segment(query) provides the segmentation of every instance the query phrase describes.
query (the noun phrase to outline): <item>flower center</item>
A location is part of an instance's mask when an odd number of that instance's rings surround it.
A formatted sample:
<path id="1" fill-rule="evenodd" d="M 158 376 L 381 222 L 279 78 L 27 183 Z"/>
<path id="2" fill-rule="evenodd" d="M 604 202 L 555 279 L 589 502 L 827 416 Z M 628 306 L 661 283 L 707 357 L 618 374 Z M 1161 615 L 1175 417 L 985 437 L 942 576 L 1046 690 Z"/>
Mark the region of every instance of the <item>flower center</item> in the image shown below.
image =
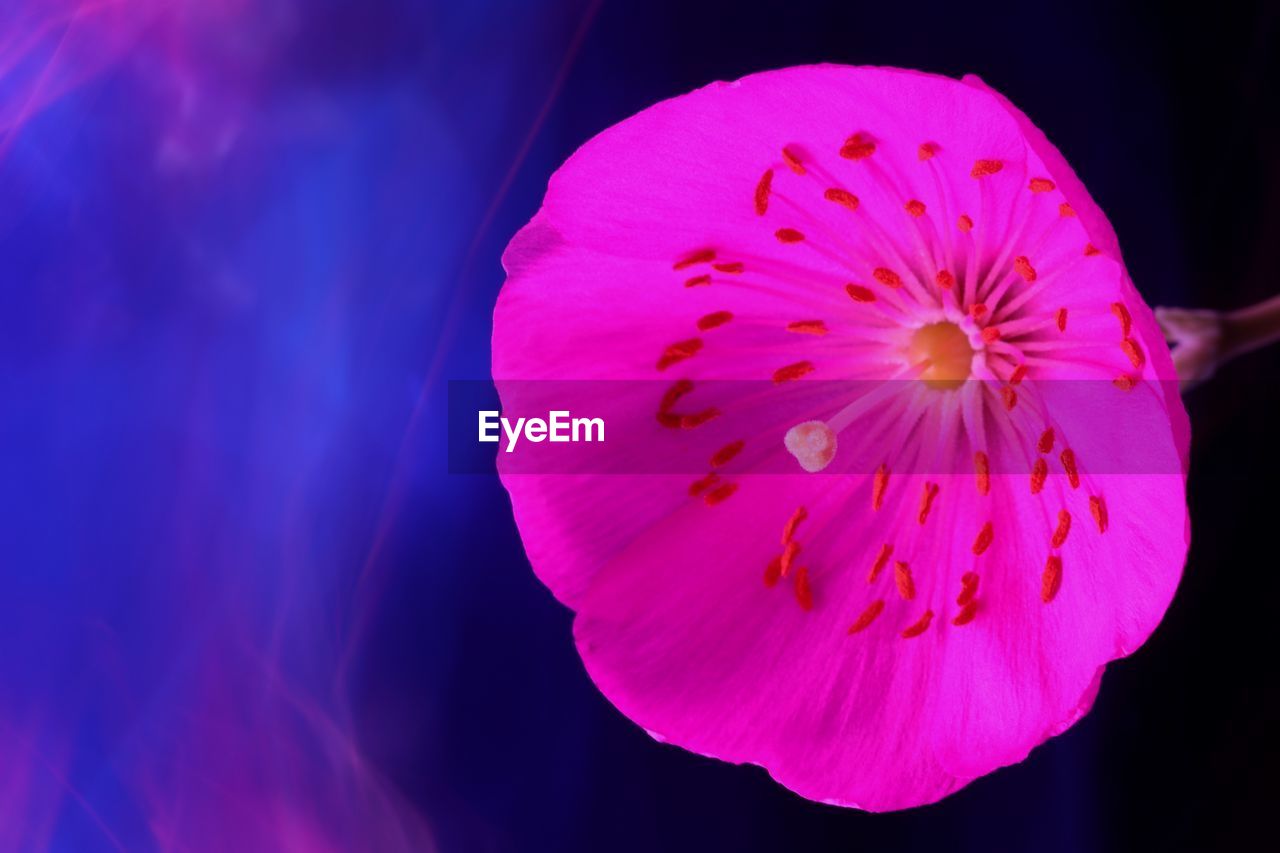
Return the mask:
<path id="1" fill-rule="evenodd" d="M 944 321 L 923 326 L 914 333 L 909 345 L 909 353 L 913 363 L 928 362 L 920 377 L 926 386 L 936 390 L 955 390 L 961 386 L 969 376 L 974 352 L 965 333 L 955 323 Z"/>

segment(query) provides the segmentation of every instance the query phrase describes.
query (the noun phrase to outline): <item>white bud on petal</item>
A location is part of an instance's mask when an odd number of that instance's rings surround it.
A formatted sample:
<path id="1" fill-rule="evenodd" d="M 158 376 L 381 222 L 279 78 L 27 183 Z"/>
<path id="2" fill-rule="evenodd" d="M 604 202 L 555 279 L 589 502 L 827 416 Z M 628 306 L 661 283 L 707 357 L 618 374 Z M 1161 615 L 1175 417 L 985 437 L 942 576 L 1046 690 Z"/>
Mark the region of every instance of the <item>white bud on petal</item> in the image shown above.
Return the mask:
<path id="1" fill-rule="evenodd" d="M 795 425 L 788 430 L 784 438 L 784 446 L 794 456 L 805 471 L 815 473 L 825 469 L 833 459 L 837 449 L 837 438 L 835 433 L 824 421 L 814 420 Z"/>

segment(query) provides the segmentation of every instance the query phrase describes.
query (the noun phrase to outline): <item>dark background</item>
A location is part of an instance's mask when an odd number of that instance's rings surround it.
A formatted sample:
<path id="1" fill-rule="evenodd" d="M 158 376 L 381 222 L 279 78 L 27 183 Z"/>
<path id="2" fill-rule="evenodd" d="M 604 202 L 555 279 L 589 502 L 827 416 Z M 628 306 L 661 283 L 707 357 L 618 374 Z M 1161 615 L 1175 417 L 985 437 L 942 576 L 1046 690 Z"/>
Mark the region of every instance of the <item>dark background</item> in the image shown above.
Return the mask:
<path id="1" fill-rule="evenodd" d="M 1280 353 L 1271 350 L 1230 366 L 1188 398 L 1194 426 L 1192 478 L 1193 546 L 1183 585 L 1159 632 L 1133 657 L 1110 667 L 1094 711 L 1069 732 L 1036 750 L 1024 764 L 992 774 L 939 804 L 899 814 L 867 815 L 806 802 L 773 784 L 760 769 L 725 766 L 654 742 L 610 707 L 585 678 L 570 643 L 570 617 L 531 577 L 509 522 L 501 486 L 488 481 L 439 535 L 463 544 L 468 562 L 487 577 L 472 594 L 467 663 L 449 689 L 459 708 L 455 792 L 495 848 L 600 849 L 1091 850 L 1243 849 L 1273 835 L 1280 701 L 1276 667 L 1280 505 L 1276 493 L 1280 446 L 1275 430 Z M 1193 6 L 1112 3 L 1018 4 L 791 2 L 605 2 L 471 273 L 478 335 L 500 277 L 494 266 L 504 238 L 536 209 L 549 170 L 597 131 L 665 97 L 752 71 L 818 61 L 903 66 L 956 76 L 975 72 L 1023 108 L 1062 150 L 1115 224 L 1131 273 L 1150 303 L 1231 309 L 1280 292 L 1280 103 L 1277 7 L 1264 4 Z M 404 770 L 406 780 L 430 778 L 438 768 L 425 763 Z M 469 735 L 478 727 L 490 731 L 481 747 Z M 566 7 L 566 32 L 577 24 Z"/>
<path id="2" fill-rule="evenodd" d="M 984 777 L 938 805 L 876 816 L 803 801 L 752 767 L 732 767 L 654 742 L 600 697 L 578 662 L 570 615 L 531 574 L 501 485 L 493 477 L 447 473 L 445 406 L 448 380 L 487 377 L 491 316 L 508 239 L 537 210 L 549 175 L 582 141 L 652 103 L 718 79 L 819 60 L 978 74 L 1020 106 L 1055 141 L 1116 226 L 1131 274 L 1150 303 L 1235 308 L 1280 290 L 1280 28 L 1275 4 L 191 0 L 66 40 L 64 14 L 39 61 L 55 73 L 21 76 L 0 61 L 0 850 L 1248 850 L 1274 835 L 1280 680 L 1276 679 L 1280 442 L 1276 433 L 1280 347 L 1230 365 L 1187 399 L 1193 421 L 1193 547 L 1181 590 L 1157 633 L 1134 657 L 1110 666 L 1094 711 L 1021 764 Z M 0 16 L 0 60 L 50 9 L 76 2 L 20 3 L 33 19 Z"/>

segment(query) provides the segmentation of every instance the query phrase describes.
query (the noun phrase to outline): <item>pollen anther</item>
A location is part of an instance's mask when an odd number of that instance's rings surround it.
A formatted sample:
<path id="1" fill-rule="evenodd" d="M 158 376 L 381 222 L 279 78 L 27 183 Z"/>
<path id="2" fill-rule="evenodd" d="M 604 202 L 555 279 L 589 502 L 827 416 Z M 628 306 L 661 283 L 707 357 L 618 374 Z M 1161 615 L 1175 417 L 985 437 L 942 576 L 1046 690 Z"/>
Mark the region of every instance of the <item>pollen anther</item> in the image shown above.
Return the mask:
<path id="1" fill-rule="evenodd" d="M 915 598 L 916 591 L 911 571 L 909 565 L 903 561 L 895 561 L 894 568 L 894 578 L 896 587 L 900 597 L 906 600 L 911 600 Z"/>
<path id="2" fill-rule="evenodd" d="M 978 450 L 975 454 L 975 465 L 976 485 L 978 493 L 983 496 L 989 495 L 990 490 L 990 482 L 989 459 L 986 453 Z"/>
<path id="3" fill-rule="evenodd" d="M 738 455 L 745 446 L 745 441 L 741 439 L 730 442 L 714 453 L 710 458 L 710 464 L 713 468 L 722 466 L 726 464 Z"/>
<path id="4" fill-rule="evenodd" d="M 815 368 L 812 362 L 806 360 L 794 363 L 777 369 L 772 375 L 772 380 L 774 384 L 780 384 L 785 382 L 797 380 L 807 374 L 813 372 Z"/>
<path id="5" fill-rule="evenodd" d="M 763 216 L 767 211 L 770 199 L 773 170 L 771 169 L 765 171 L 755 187 L 754 196 L 754 207 L 755 211 L 758 216 Z"/>
<path id="6" fill-rule="evenodd" d="M 801 567 L 796 571 L 794 592 L 796 600 L 802 610 L 808 611 L 812 609 L 813 605 L 813 594 L 807 567 Z"/>
<path id="7" fill-rule="evenodd" d="M 701 350 L 704 342 L 699 338 L 691 338 L 673 344 L 667 347 L 658 360 L 656 366 L 658 370 L 664 370 L 671 365 L 691 357 Z"/>
<path id="8" fill-rule="evenodd" d="M 849 296 L 857 302 L 864 303 L 874 302 L 876 299 L 875 293 L 865 286 L 850 283 L 846 285 L 846 290 Z"/>
<path id="9" fill-rule="evenodd" d="M 1002 170 L 1004 164 L 1001 160 L 987 159 L 976 160 L 971 170 L 971 177 L 975 178 L 979 178 L 991 175 L 997 173 Z"/>
<path id="10" fill-rule="evenodd" d="M 903 283 L 901 277 L 896 273 L 886 268 L 880 267 L 873 270 L 873 277 L 880 283 L 892 288 L 900 288 Z"/>
<path id="11" fill-rule="evenodd" d="M 893 551 L 893 546 L 888 543 L 884 543 L 881 547 L 869 572 L 867 581 L 870 585 L 875 582 L 887 564 Z"/>
<path id="12" fill-rule="evenodd" d="M 1041 595 L 1043 603 L 1049 603 L 1055 598 L 1061 586 L 1062 574 L 1062 561 L 1060 556 L 1050 555 L 1047 560 L 1042 574 Z"/>
<path id="13" fill-rule="evenodd" d="M 828 188 L 823 194 L 825 199 L 841 205 L 852 211 L 858 210 L 860 202 L 859 198 L 852 193 L 846 190 L 838 188 Z"/>
<path id="14" fill-rule="evenodd" d="M 1101 496 L 1091 496 L 1089 500 L 1090 504 L 1090 510 L 1100 533 L 1105 533 L 1108 527 L 1108 518 L 1107 509 L 1104 500 Z"/>
<path id="15" fill-rule="evenodd" d="M 847 633 L 851 635 L 861 632 L 871 625 L 884 609 L 885 603 L 883 599 L 879 599 L 870 603 L 850 626 Z"/>
<path id="16" fill-rule="evenodd" d="M 1019 256 L 1014 259 L 1013 265 L 1015 272 L 1027 282 L 1034 282 L 1037 278 L 1037 273 L 1035 269 L 1031 264 L 1029 259 L 1025 256 Z"/>
<path id="17" fill-rule="evenodd" d="M 785 146 L 782 150 L 782 157 L 787 166 L 795 173 L 799 175 L 805 175 L 806 171 L 801 159 L 795 152 L 791 146 Z"/>
<path id="18" fill-rule="evenodd" d="M 1080 477 L 1076 462 L 1074 451 L 1069 448 L 1064 448 L 1060 455 L 1060 460 L 1064 470 L 1068 478 L 1069 484 L 1072 489 L 1078 488 L 1080 484 Z"/>
<path id="19" fill-rule="evenodd" d="M 861 160 L 871 156 L 876 151 L 876 144 L 861 133 L 855 133 L 846 140 L 840 151 L 840 156 L 853 160 Z"/>
<path id="20" fill-rule="evenodd" d="M 1070 531 L 1072 518 L 1069 512 L 1065 509 L 1059 511 L 1057 526 L 1052 536 L 1051 543 L 1052 547 L 1059 548 L 1064 544 Z"/>
<path id="21" fill-rule="evenodd" d="M 1048 474 L 1048 469 L 1047 462 L 1041 457 L 1036 459 L 1032 469 L 1030 483 L 1030 492 L 1034 495 L 1039 494 L 1043 488 Z"/>
<path id="22" fill-rule="evenodd" d="M 934 500 L 939 492 L 939 487 L 936 483 L 928 482 L 924 484 L 922 492 L 918 515 L 918 521 L 922 526 L 926 521 Z"/>
<path id="23" fill-rule="evenodd" d="M 676 261 L 673 265 L 673 270 L 681 270 L 702 263 L 708 263 L 714 260 L 716 256 L 715 250 L 711 249 L 702 249 L 695 251 Z"/>
<path id="24" fill-rule="evenodd" d="M 979 556 L 985 552 L 992 543 L 994 534 L 992 521 L 987 521 L 980 530 L 973 544 L 972 549 L 973 554 Z"/>
<path id="25" fill-rule="evenodd" d="M 786 328 L 788 332 L 818 336 L 825 336 L 829 331 L 823 320 L 804 320 L 802 321 L 794 321 L 788 324 Z"/>
<path id="26" fill-rule="evenodd" d="M 718 311 L 701 317 L 696 324 L 697 328 L 701 331 L 705 331 L 723 325 L 733 319 L 733 314 L 728 311 Z"/>
<path id="27" fill-rule="evenodd" d="M 927 630 L 931 623 L 934 615 L 932 610 L 930 609 L 925 611 L 918 621 L 914 623 L 903 631 L 901 635 L 904 639 L 910 639 L 921 635 Z"/>
<path id="28" fill-rule="evenodd" d="M 799 524 L 808 517 L 807 509 L 803 506 L 799 506 L 789 518 L 784 527 L 780 544 L 784 546 L 788 544 L 794 536 Z"/>
<path id="29" fill-rule="evenodd" d="M 733 495 L 737 491 L 739 487 L 737 483 L 723 483 L 713 489 L 704 496 L 704 503 L 709 506 L 713 506 L 723 502 Z"/>
<path id="30" fill-rule="evenodd" d="M 883 507 L 883 502 L 889 479 L 889 471 L 885 465 L 881 464 L 877 469 L 874 475 L 872 487 L 872 505 L 874 510 L 879 510 Z"/>

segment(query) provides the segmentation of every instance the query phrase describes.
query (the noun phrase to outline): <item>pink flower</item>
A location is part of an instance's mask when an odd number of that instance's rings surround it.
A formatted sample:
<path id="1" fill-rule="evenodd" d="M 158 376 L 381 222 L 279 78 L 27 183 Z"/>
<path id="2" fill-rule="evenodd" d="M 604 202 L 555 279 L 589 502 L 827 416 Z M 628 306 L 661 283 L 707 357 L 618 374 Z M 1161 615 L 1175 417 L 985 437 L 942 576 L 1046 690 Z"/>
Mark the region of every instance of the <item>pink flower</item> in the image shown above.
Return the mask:
<path id="1" fill-rule="evenodd" d="M 905 70 L 817 66 L 763 73 L 657 104 L 588 141 L 552 178 L 542 209 L 512 242 L 504 259 L 509 275 L 495 313 L 494 375 L 502 380 L 634 380 L 610 404 L 634 410 L 635 422 L 610 452 L 654 473 L 523 474 L 500 461 L 532 568 L 576 615 L 575 639 L 592 679 L 616 706 L 657 738 L 723 760 L 761 764 L 783 784 L 808 798 L 877 811 L 935 802 L 986 772 L 1014 762 L 1088 712 L 1107 662 L 1134 652 L 1157 626 L 1177 587 L 1189 536 L 1184 494 L 1188 428 L 1166 344 L 1127 275 L 1111 225 L 1061 156 L 1023 114 L 974 77 L 959 81 Z M 702 462 L 698 471 L 668 473 L 661 461 L 691 452 Z M 713 388 L 728 379 L 746 380 L 739 399 Z M 779 423 L 749 406 L 763 398 Z"/>

